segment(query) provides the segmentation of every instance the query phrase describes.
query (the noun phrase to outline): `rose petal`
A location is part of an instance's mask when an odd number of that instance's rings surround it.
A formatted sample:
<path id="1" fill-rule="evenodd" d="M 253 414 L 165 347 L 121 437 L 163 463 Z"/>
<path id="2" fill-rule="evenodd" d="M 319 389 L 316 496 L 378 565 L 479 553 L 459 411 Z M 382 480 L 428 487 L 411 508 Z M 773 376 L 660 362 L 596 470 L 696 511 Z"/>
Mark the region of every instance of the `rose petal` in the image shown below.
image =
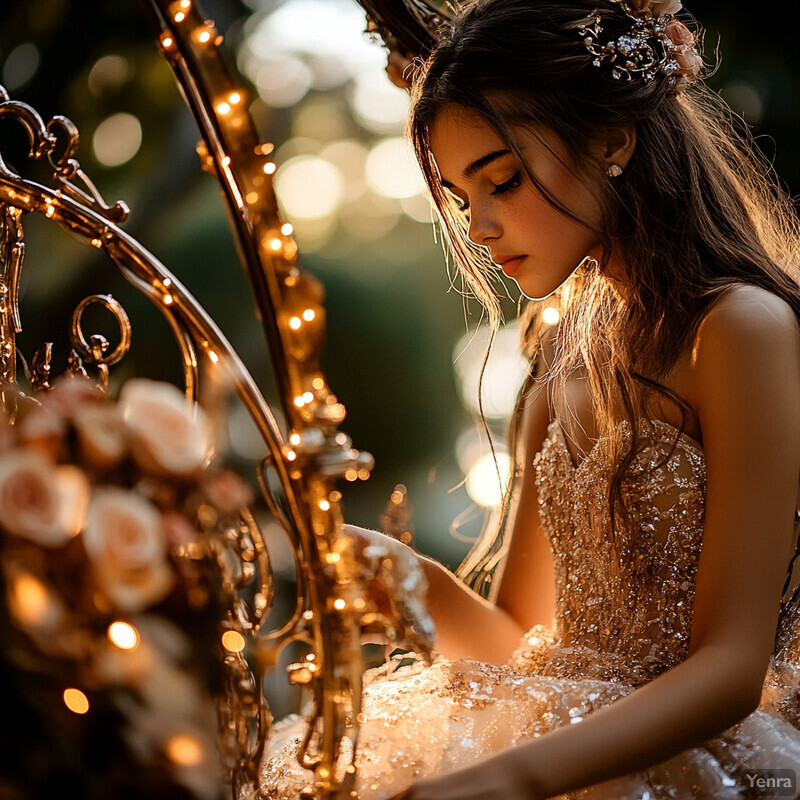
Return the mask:
<path id="1" fill-rule="evenodd" d="M 69 465 L 63 465 L 56 468 L 56 485 L 59 497 L 59 514 L 61 527 L 68 536 L 73 537 L 79 534 L 83 528 L 89 503 L 90 493 L 90 484 L 82 470 L 75 466 Z"/>
<path id="2" fill-rule="evenodd" d="M 204 464 L 210 447 L 210 438 L 205 415 L 200 407 L 187 401 L 184 395 L 174 385 L 143 379 L 132 379 L 125 384 L 120 399 L 134 457 L 142 468 L 155 473 L 184 477 L 195 474 Z"/>
<path id="3" fill-rule="evenodd" d="M 125 429 L 121 415 L 114 405 L 94 403 L 76 409 L 73 419 L 83 454 L 89 464 L 100 469 L 109 469 L 121 461 L 126 452 Z"/>
<path id="4" fill-rule="evenodd" d="M 0 456 L 0 526 L 10 533 L 27 539 L 45 547 L 61 547 L 72 537 L 62 526 L 60 500 L 57 485 L 57 474 L 55 466 L 39 452 L 31 450 L 12 450 Z"/>

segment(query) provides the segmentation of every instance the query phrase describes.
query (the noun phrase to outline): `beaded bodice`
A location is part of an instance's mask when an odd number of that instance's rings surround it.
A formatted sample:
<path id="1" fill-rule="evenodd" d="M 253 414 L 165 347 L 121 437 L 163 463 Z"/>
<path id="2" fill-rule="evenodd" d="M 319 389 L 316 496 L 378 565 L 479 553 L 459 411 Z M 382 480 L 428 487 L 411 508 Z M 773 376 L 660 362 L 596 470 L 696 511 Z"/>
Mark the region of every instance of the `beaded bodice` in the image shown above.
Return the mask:
<path id="1" fill-rule="evenodd" d="M 512 658 L 511 665 L 522 671 L 568 677 L 579 674 L 640 685 L 685 659 L 688 653 L 697 566 L 701 550 L 706 486 L 705 460 L 699 444 L 664 421 L 654 419 L 651 430 L 643 420 L 639 448 L 620 488 L 629 514 L 627 521 L 618 514 L 616 522 L 617 550 L 613 544 L 607 494 L 615 466 L 602 438 L 575 468 L 559 421 L 551 422 L 544 444 L 534 459 L 541 517 L 555 557 L 557 607 L 555 632 L 537 626 L 527 636 L 527 643 Z M 626 450 L 630 441 L 630 423 L 622 421 L 621 432 Z"/>

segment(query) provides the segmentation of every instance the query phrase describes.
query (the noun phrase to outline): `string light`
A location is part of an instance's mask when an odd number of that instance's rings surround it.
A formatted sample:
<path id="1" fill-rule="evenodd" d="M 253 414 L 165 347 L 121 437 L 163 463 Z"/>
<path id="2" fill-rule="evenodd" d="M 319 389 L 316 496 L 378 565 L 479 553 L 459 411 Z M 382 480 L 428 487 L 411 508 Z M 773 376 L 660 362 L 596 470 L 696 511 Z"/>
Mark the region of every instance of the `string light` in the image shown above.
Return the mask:
<path id="1" fill-rule="evenodd" d="M 326 555 L 326 561 L 331 564 L 334 564 L 339 562 L 341 558 L 340 554 L 336 552 L 331 552 Z"/>
<path id="2" fill-rule="evenodd" d="M 333 604 L 335 609 L 339 610 L 343 610 L 346 606 L 346 602 L 343 598 L 339 598 L 335 600 Z"/>
<path id="3" fill-rule="evenodd" d="M 215 364 L 219 362 L 219 357 L 214 350 L 209 350 L 208 353 L 209 358 L 211 362 Z"/>
<path id="4" fill-rule="evenodd" d="M 207 29 L 199 32 L 197 36 L 198 40 L 202 43 L 207 43 L 211 38 L 211 33 Z"/>
<path id="5" fill-rule="evenodd" d="M 236 631 L 226 631 L 222 636 L 221 640 L 224 648 L 230 652 L 239 653 L 245 649 L 246 645 L 246 641 L 243 635 Z"/>
<path id="6" fill-rule="evenodd" d="M 163 299 L 165 305 L 171 305 L 174 303 L 174 299 L 172 295 L 170 294 L 166 294 Z"/>
<path id="7" fill-rule="evenodd" d="M 88 712 L 90 705 L 87 697 L 83 692 L 76 688 L 66 688 L 63 693 L 63 701 L 69 710 L 76 714 L 82 715 Z"/>
<path id="8" fill-rule="evenodd" d="M 294 398 L 294 404 L 297 408 L 301 408 L 304 407 L 305 403 L 303 396 L 298 396 Z"/>
<path id="9" fill-rule="evenodd" d="M 223 157 L 221 162 L 224 167 L 228 167 L 230 165 L 231 161 L 230 157 L 226 155 L 226 156 Z"/>
<path id="10" fill-rule="evenodd" d="M 314 398 L 313 394 L 309 391 L 310 392 L 305 392 L 303 395 L 303 400 L 304 400 L 306 404 L 310 404 L 313 400 Z"/>
<path id="11" fill-rule="evenodd" d="M 291 462 L 295 461 L 297 457 L 297 455 L 294 451 L 290 450 L 286 453 L 286 459 Z"/>
<path id="12" fill-rule="evenodd" d="M 241 92 L 235 91 L 230 94 L 228 99 L 231 105 L 237 105 L 241 100 Z"/>
<path id="13" fill-rule="evenodd" d="M 176 23 L 180 23 L 184 20 L 186 16 L 184 12 L 182 11 L 178 11 L 180 12 L 176 12 L 173 18 Z"/>
<path id="14" fill-rule="evenodd" d="M 169 759 L 174 763 L 184 766 L 196 766 L 202 763 L 205 757 L 204 749 L 200 741 L 196 737 L 184 734 L 171 737 L 166 746 L 165 751 Z"/>
<path id="15" fill-rule="evenodd" d="M 281 233 L 285 236 L 290 236 L 293 232 L 294 229 L 292 223 L 284 223 L 281 228 Z"/>
<path id="16" fill-rule="evenodd" d="M 295 316 L 289 319 L 289 325 L 292 330 L 299 330 L 302 325 L 302 322 L 300 318 Z"/>
<path id="17" fill-rule="evenodd" d="M 269 246 L 271 250 L 275 251 L 279 251 L 282 247 L 282 243 L 280 239 L 274 238 L 270 240 Z"/>
<path id="18" fill-rule="evenodd" d="M 316 390 L 322 390 L 325 384 L 324 379 L 320 377 L 313 378 L 312 385 Z"/>
<path id="19" fill-rule="evenodd" d="M 254 204 L 258 201 L 259 197 L 258 193 L 254 191 L 250 191 L 246 196 L 246 201 L 250 204 Z"/>
<path id="20" fill-rule="evenodd" d="M 300 444 L 301 440 L 300 434 L 294 433 L 290 436 L 289 440 L 292 445 L 296 446 Z"/>
<path id="21" fill-rule="evenodd" d="M 322 511 L 326 511 L 330 510 L 331 506 L 329 501 L 325 500 L 321 500 L 319 503 L 319 507 Z"/>
<path id="22" fill-rule="evenodd" d="M 263 169 L 264 173 L 270 175 L 276 173 L 276 164 L 273 162 L 268 162 L 264 165 Z"/>
<path id="23" fill-rule="evenodd" d="M 303 319 L 308 322 L 312 321 L 316 315 L 313 309 L 306 309 L 303 313 Z"/>
<path id="24" fill-rule="evenodd" d="M 109 639 L 114 645 L 123 650 L 133 650 L 139 645 L 139 635 L 137 629 L 128 623 L 120 621 L 115 621 L 109 627 L 107 633 Z"/>
<path id="25" fill-rule="evenodd" d="M 228 102 L 222 101 L 224 102 L 219 103 L 216 107 L 217 112 L 221 115 L 226 115 L 231 112 L 231 107 Z"/>
<path id="26" fill-rule="evenodd" d="M 162 46 L 166 49 L 172 48 L 173 43 L 173 38 L 167 35 L 164 35 L 161 40 Z"/>

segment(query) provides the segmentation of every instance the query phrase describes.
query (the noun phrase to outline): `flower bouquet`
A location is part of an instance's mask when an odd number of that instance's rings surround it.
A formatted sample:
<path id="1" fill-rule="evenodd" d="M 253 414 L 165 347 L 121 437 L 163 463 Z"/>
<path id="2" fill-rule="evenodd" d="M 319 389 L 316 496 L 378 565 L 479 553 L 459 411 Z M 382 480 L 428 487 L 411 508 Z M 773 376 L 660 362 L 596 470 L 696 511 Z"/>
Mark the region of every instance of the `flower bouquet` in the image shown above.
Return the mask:
<path id="1" fill-rule="evenodd" d="M 30 800 L 59 796 L 87 798 L 218 798 L 224 794 L 220 728 L 225 659 L 240 657 L 245 645 L 246 614 L 237 613 L 233 590 L 254 576 L 256 555 L 244 510 L 252 501 L 250 487 L 234 474 L 210 469 L 211 439 L 203 412 L 172 385 L 140 379 L 128 380 L 114 402 L 88 378 L 67 376 L 35 399 L 22 397 L 14 419 L 0 421 L 0 691 L 2 695 L 2 747 L 0 751 L 0 797 Z"/>

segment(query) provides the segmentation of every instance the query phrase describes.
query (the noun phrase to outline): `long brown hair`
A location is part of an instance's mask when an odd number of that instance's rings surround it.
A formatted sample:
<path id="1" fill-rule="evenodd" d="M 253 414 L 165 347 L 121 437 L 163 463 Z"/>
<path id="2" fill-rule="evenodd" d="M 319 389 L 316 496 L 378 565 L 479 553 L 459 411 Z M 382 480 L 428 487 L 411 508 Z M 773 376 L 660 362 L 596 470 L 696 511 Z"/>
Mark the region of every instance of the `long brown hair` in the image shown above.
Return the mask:
<path id="1" fill-rule="evenodd" d="M 443 107 L 454 105 L 476 112 L 508 144 L 534 188 L 563 213 L 576 217 L 549 195 L 525 162 L 512 132 L 518 126 L 544 128 L 558 134 L 580 176 L 598 175 L 599 164 L 590 159 L 590 145 L 614 126 L 635 125 L 638 144 L 624 174 L 602 187 L 603 225 L 595 232 L 605 254 L 598 262 L 587 258 L 573 274 L 555 341 L 555 355 L 547 374 L 557 399 L 565 396 L 558 388 L 577 370 L 584 371 L 589 382 L 598 433 L 619 465 L 610 482 L 608 503 L 614 537 L 616 512 L 626 516 L 620 485 L 639 448 L 640 423 L 654 418 L 654 398 L 660 395 L 678 406 L 686 423 L 687 403 L 662 383 L 693 341 L 702 317 L 714 300 L 734 284 L 750 284 L 770 291 L 789 303 L 800 321 L 799 228 L 792 202 L 755 144 L 748 129 L 701 80 L 678 92 L 662 74 L 653 79 L 614 80 L 609 70 L 595 66 L 574 24 L 599 9 L 609 41 L 630 30 L 631 18 L 614 0 L 475 0 L 459 9 L 414 77 L 409 133 L 441 220 L 451 254 L 471 294 L 483 304 L 494 327 L 502 320 L 493 269 L 486 250 L 468 240 L 466 220 L 442 185 L 431 151 L 431 127 Z M 524 312 L 525 348 L 532 357 L 541 347 L 540 302 L 529 302 Z M 612 245 L 629 270 L 622 286 L 607 271 Z M 498 548 L 483 541 L 468 561 L 471 574 L 480 577 L 475 556 Z M 631 446 L 625 451 L 620 420 L 630 422 Z M 565 422 L 569 411 L 557 401 L 556 416 Z"/>

